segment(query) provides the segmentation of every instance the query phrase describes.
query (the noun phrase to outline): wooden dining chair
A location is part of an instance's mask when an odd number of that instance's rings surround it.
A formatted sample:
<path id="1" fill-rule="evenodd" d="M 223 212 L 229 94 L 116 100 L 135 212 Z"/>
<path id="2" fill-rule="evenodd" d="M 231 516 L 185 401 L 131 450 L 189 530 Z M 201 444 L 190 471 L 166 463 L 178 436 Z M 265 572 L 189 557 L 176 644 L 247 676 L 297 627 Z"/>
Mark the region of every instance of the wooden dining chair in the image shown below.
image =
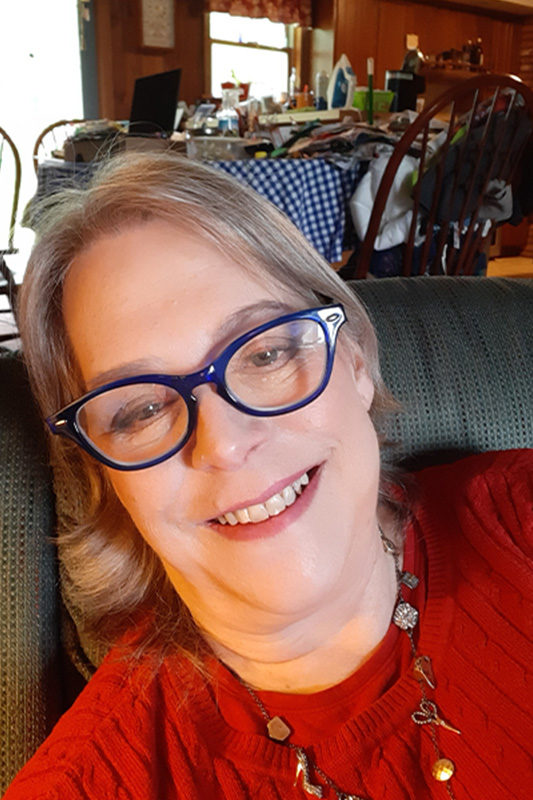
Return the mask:
<path id="1" fill-rule="evenodd" d="M 18 337 L 15 319 L 17 287 L 13 274 L 6 261 L 6 256 L 12 255 L 18 252 L 14 244 L 14 234 L 18 208 L 21 178 L 21 163 L 18 150 L 13 141 L 4 129 L 0 127 L 0 319 L 2 323 L 0 330 L 0 342 L 8 341 Z M 7 298 L 7 304 L 3 301 Z"/>
<path id="2" fill-rule="evenodd" d="M 394 179 L 404 157 L 415 155 L 419 159 L 411 193 L 412 215 L 406 240 L 400 247 L 400 275 L 472 274 L 479 256 L 497 224 L 502 223 L 512 204 L 520 178 L 520 169 L 526 148 L 531 141 L 533 128 L 533 92 L 518 79 L 504 75 L 480 75 L 457 84 L 440 96 L 424 110 L 410 126 L 395 147 L 384 170 L 375 198 L 364 238 L 343 270 L 344 278 L 364 278 L 371 269 L 372 260 L 378 255 L 374 247 Z M 448 118 L 448 127 L 439 150 L 431 155 L 430 128 L 435 119 Z M 501 210 L 502 203 L 507 205 L 506 212 Z"/>
<path id="3" fill-rule="evenodd" d="M 87 121 L 83 119 L 72 119 L 70 120 L 60 120 L 52 123 L 45 128 L 38 136 L 33 149 L 33 163 L 36 174 L 38 173 L 39 164 L 49 158 L 53 157 L 54 153 L 62 153 L 65 140 L 74 134 L 77 126 Z"/>

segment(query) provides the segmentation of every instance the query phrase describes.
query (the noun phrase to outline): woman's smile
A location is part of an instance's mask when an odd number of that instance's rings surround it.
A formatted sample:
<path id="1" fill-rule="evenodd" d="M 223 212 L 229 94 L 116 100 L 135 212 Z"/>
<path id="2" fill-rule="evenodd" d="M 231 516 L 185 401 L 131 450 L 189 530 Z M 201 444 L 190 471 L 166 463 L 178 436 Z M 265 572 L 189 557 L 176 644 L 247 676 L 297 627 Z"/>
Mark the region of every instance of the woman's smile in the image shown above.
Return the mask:
<path id="1" fill-rule="evenodd" d="M 225 513 L 212 520 L 210 524 L 222 535 L 234 540 L 248 540 L 264 538 L 275 535 L 282 532 L 308 508 L 313 498 L 319 481 L 319 468 L 306 471 L 294 480 L 285 481 L 282 489 L 269 496 L 265 501 L 252 503 Z"/>
<path id="2" fill-rule="evenodd" d="M 228 524 L 232 525 L 263 522 L 270 517 L 278 515 L 295 502 L 297 496 L 301 494 L 303 489 L 309 482 L 309 476 L 306 470 L 295 480 L 290 479 L 283 482 L 283 488 L 274 493 L 266 492 L 270 496 L 265 500 L 257 499 L 232 510 L 225 512 L 218 517 L 218 521 L 222 524 Z"/>

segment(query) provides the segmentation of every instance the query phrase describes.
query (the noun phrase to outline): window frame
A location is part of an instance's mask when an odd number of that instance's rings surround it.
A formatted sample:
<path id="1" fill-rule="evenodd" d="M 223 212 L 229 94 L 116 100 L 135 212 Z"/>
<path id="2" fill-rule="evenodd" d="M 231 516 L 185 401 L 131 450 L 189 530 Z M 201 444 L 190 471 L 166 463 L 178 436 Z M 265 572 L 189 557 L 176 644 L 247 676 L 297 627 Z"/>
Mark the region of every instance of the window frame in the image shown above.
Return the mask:
<path id="1" fill-rule="evenodd" d="M 285 47 L 281 48 L 255 43 L 234 42 L 230 40 L 215 38 L 211 38 L 210 33 L 210 21 L 209 17 L 212 12 L 206 11 L 204 14 L 204 90 L 206 96 L 219 97 L 211 94 L 211 44 L 217 44 L 228 45 L 246 48 L 252 50 L 258 50 L 282 53 L 287 53 L 288 61 L 287 86 L 292 67 L 297 66 L 295 54 L 296 50 L 295 44 L 297 37 L 298 26 L 285 25 L 289 44 Z"/>

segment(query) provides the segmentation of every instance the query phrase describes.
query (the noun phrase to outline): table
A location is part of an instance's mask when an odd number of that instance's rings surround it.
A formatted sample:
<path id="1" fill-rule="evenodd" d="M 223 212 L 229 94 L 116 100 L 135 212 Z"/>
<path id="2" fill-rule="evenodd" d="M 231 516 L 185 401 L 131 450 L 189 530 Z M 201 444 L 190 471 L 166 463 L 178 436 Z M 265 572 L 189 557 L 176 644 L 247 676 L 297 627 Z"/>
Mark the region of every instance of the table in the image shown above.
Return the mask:
<path id="1" fill-rule="evenodd" d="M 341 169 L 322 158 L 308 159 L 273 159 L 208 162 L 214 168 L 223 170 L 242 182 L 247 184 L 270 201 L 288 216 L 321 255 L 330 262 L 337 262 L 341 260 L 347 236 L 348 203 L 364 169 L 360 161 L 348 169 Z M 82 163 L 48 160 L 39 166 L 37 192 L 32 203 L 32 210 L 39 199 L 55 193 L 66 186 L 86 186 L 98 162 Z"/>
<path id="2" fill-rule="evenodd" d="M 323 159 L 316 159 L 254 160 L 211 162 L 214 167 L 222 169 L 239 180 L 249 185 L 285 213 L 324 258 L 330 262 L 341 261 L 345 240 L 348 203 L 360 178 L 360 164 L 345 171 L 338 168 Z"/>

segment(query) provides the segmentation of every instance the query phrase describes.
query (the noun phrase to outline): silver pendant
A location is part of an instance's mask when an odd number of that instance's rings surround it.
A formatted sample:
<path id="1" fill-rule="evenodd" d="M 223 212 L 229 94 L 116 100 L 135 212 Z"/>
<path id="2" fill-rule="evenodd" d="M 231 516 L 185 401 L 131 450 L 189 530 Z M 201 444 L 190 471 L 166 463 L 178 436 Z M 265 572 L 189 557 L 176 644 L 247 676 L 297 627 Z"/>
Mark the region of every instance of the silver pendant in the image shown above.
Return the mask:
<path id="1" fill-rule="evenodd" d="M 397 605 L 393 615 L 393 621 L 397 626 L 403 630 L 409 630 L 414 628 L 418 621 L 418 613 L 417 609 L 407 602 L 403 601 Z"/>
<path id="2" fill-rule="evenodd" d="M 419 580 L 417 576 L 407 571 L 402 571 L 400 581 L 410 589 L 413 590 L 418 586 Z"/>

